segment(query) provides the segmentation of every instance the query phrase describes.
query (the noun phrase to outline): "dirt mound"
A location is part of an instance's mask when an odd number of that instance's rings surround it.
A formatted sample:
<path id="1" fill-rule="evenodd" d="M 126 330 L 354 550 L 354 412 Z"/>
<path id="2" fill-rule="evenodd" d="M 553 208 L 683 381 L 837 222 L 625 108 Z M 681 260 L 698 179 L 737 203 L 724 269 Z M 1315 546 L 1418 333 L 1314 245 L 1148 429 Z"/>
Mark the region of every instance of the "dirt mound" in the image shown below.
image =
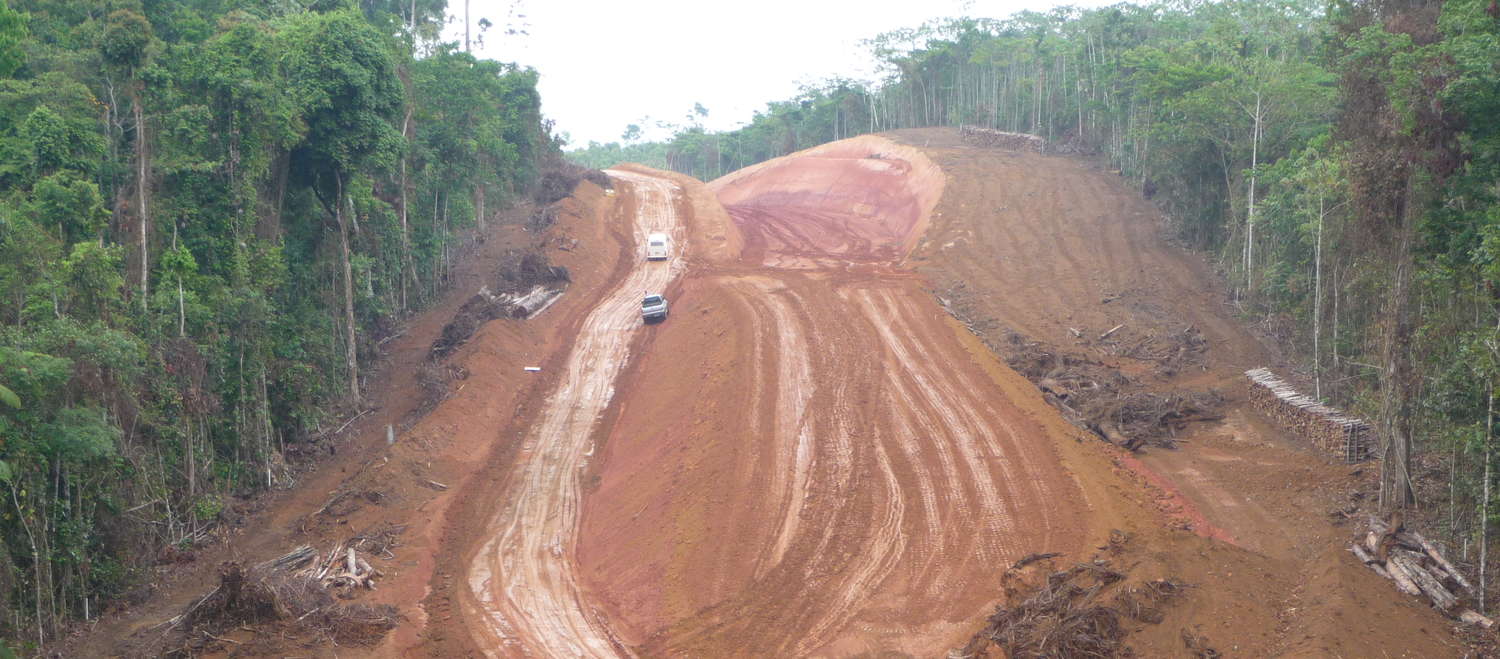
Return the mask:
<path id="1" fill-rule="evenodd" d="M 538 180 L 533 195 L 533 201 L 540 207 L 548 207 L 554 203 L 570 196 L 582 181 L 588 181 L 604 189 L 609 189 L 612 185 L 608 176 L 600 170 L 587 168 L 560 161 L 557 167 L 545 171 Z"/>
<path id="2" fill-rule="evenodd" d="M 571 280 L 566 267 L 550 265 L 545 254 L 539 246 L 526 250 L 509 250 L 501 256 L 501 265 L 490 283 L 483 286 L 458 310 L 429 349 L 430 360 L 439 360 L 447 356 L 469 339 L 480 326 L 489 321 L 500 318 L 526 318 L 551 304 Z"/>
<path id="3" fill-rule="evenodd" d="M 710 185 L 744 236 L 746 260 L 784 267 L 841 267 L 849 262 L 894 263 L 903 259 L 921 233 L 942 190 L 943 174 L 920 152 L 872 135 L 824 145 L 755 165 L 713 181 Z"/>

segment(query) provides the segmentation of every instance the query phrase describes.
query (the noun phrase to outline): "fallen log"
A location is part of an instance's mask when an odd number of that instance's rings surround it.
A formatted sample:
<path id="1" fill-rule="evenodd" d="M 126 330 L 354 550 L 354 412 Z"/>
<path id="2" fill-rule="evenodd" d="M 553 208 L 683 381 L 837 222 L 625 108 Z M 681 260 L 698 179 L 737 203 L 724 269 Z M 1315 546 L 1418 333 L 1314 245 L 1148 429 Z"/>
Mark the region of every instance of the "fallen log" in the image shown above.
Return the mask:
<path id="1" fill-rule="evenodd" d="M 1460 620 L 1467 623 L 1477 625 L 1485 629 L 1489 629 L 1495 626 L 1495 621 L 1490 618 L 1472 610 L 1465 610 L 1458 615 Z"/>
<path id="2" fill-rule="evenodd" d="M 1401 591 L 1410 595 L 1421 595 L 1422 591 L 1403 571 L 1395 568 L 1387 562 L 1383 565 L 1387 569 L 1387 574 Z M 1379 557 L 1380 538 L 1373 532 L 1368 532 L 1366 536 L 1365 543 L 1370 553 L 1375 557 Z M 1379 558 L 1375 558 L 1375 562 L 1371 567 L 1381 565 Z"/>
<path id="3" fill-rule="evenodd" d="M 1349 545 L 1348 550 L 1374 571 L 1378 574 L 1387 579 L 1392 579 L 1391 575 L 1382 565 L 1361 546 L 1357 544 Z"/>
<path id="4" fill-rule="evenodd" d="M 1434 546 L 1418 533 L 1409 531 L 1407 535 L 1419 545 L 1425 553 L 1429 557 L 1439 566 L 1456 582 L 1467 592 L 1472 595 L 1476 592 L 1474 587 L 1450 562 L 1446 560 Z"/>
<path id="5" fill-rule="evenodd" d="M 256 570 L 290 570 L 311 561 L 316 562 L 317 552 L 309 545 L 302 545 L 280 557 L 263 562 L 256 566 Z"/>
<path id="6" fill-rule="evenodd" d="M 1408 551 L 1397 549 L 1387 562 L 1387 566 L 1393 568 L 1391 572 L 1401 571 L 1441 610 L 1446 612 L 1454 608 L 1458 603 L 1458 598 L 1448 591 L 1428 572 L 1416 561 L 1412 557 L 1412 553 Z"/>

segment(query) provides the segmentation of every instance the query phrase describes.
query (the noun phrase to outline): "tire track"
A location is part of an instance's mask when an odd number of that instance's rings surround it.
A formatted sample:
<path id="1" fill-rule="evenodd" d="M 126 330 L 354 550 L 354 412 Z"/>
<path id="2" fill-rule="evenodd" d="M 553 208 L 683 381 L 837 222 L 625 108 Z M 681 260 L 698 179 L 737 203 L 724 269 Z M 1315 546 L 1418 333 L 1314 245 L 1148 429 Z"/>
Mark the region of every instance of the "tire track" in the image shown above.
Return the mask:
<path id="1" fill-rule="evenodd" d="M 502 653 L 555 657 L 611 657 L 629 653 L 610 631 L 607 621 L 593 611 L 579 586 L 574 549 L 577 540 L 581 491 L 580 472 L 593 452 L 591 438 L 596 423 L 614 395 L 614 382 L 629 359 L 629 345 L 642 323 L 639 308 L 642 291 L 662 292 L 684 268 L 684 230 L 674 204 L 675 185 L 665 180 L 611 169 L 610 176 L 634 186 L 638 205 L 633 226 L 636 245 L 642 245 L 646 234 L 658 231 L 673 234 L 675 256 L 665 263 L 640 262 L 585 320 L 565 365 L 565 372 L 523 447 L 507 491 L 498 494 L 506 499 L 489 524 L 490 536 L 474 558 L 466 578 L 479 609 L 472 618 L 482 621 L 487 655 Z"/>

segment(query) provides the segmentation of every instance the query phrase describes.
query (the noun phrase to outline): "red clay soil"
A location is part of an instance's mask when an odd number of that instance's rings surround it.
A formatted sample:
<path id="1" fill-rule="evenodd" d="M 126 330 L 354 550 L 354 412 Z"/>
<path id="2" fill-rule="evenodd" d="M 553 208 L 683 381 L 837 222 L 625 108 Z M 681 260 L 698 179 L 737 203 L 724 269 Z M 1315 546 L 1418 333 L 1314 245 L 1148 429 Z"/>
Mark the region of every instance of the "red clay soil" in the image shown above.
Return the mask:
<path id="1" fill-rule="evenodd" d="M 643 655 L 838 655 L 887 650 L 924 654 L 962 643 L 996 598 L 997 568 L 1036 550 L 1075 552 L 1104 530 L 1088 519 L 1089 498 L 1061 466 L 1054 447 L 1069 436 L 1037 394 L 984 351 L 972 349 L 911 273 L 896 267 L 941 193 L 942 175 L 919 153 L 879 138 L 863 137 L 761 165 L 712 184 L 747 246 L 741 265 L 690 266 L 670 319 L 622 380 L 600 459 L 591 466 L 576 557 L 587 588 L 617 637 Z"/>
<path id="2" fill-rule="evenodd" d="M 870 138 L 854 138 L 799 152 L 796 157 L 774 159 L 724 176 L 711 185 L 744 236 L 744 261 L 772 266 L 837 268 L 849 263 L 894 263 L 901 260 L 920 235 L 942 189 L 942 172 L 920 154 L 889 141 L 872 142 Z"/>
<path id="3" fill-rule="evenodd" d="M 1236 319 L 1213 271 L 1199 257 L 1166 243 L 1162 215 L 1118 176 L 1084 160 L 965 146 L 953 129 L 922 129 L 892 133 L 891 138 L 922 150 L 949 175 L 944 196 L 911 260 L 939 296 L 996 345 L 1018 336 L 1052 352 L 1079 355 L 1120 370 L 1141 391 L 1215 389 L 1226 397 L 1223 421 L 1191 426 L 1177 450 L 1150 449 L 1138 457 L 1168 512 L 1180 513 L 1179 499 L 1234 546 L 1174 534 L 1153 538 L 1154 549 L 1177 577 L 1195 584 L 1185 605 L 1160 625 L 1130 637 L 1145 657 L 1184 651 L 1177 627 L 1200 627 L 1223 653 L 1250 656 L 1448 656 L 1463 654 L 1451 631 L 1454 623 L 1394 589 L 1342 550 L 1353 530 L 1333 523 L 1363 503 L 1361 491 L 1379 465 L 1342 465 L 1286 434 L 1246 405 L 1245 368 L 1286 365 Z M 1201 332 L 1208 346 L 1194 367 L 1166 369 L 1150 358 L 1132 358 L 1094 337 L 1120 324 L 1115 346 L 1161 337 L 1189 326 Z"/>
<path id="4" fill-rule="evenodd" d="M 1063 552 L 1065 562 L 1089 560 L 1104 544 L 1133 579 L 1173 578 L 1190 586 L 1159 623 L 1134 627 L 1126 641 L 1138 656 L 1187 656 L 1186 634 L 1230 656 L 1448 656 L 1460 652 L 1449 621 L 1396 592 L 1340 549 L 1345 534 L 1326 518 L 1366 476 L 1300 448 L 1244 406 L 1237 371 L 1275 358 L 1232 319 L 1203 264 L 1159 239 L 1159 215 L 1116 177 L 1077 160 L 963 147 L 954 131 L 936 129 L 848 140 L 766 163 L 712 183 L 634 166 L 615 172 L 617 195 L 585 184 L 545 240 L 550 258 L 573 272 L 573 288 L 538 320 L 492 320 L 445 362 L 462 376 L 445 399 L 387 448 L 383 430 L 414 407 L 417 356 L 395 363 L 381 409 L 355 425 L 356 446 L 234 541 L 247 562 L 263 560 L 306 541 L 321 546 L 379 524 L 408 525 L 369 602 L 397 604 L 407 620 L 372 651 L 381 656 L 937 656 L 964 644 L 1004 596 L 999 576 L 1013 561 L 1032 552 Z M 1185 449 L 1132 456 L 1065 422 L 1038 390 L 985 346 L 1012 333 L 1110 365 L 1144 388 L 1219 387 L 1229 398 L 1226 419 L 1190 429 Z M 1122 322 L 1121 338 L 1141 341 L 1192 323 L 1210 345 L 1197 368 L 1165 373 L 1155 361 L 1121 356 L 1091 338 Z M 289 653 L 264 634 L 238 630 L 218 649 L 245 655 Z M 138 630 L 167 618 L 211 585 L 211 569 L 200 583 L 134 620 Z M 639 250 L 645 231 L 673 231 L 676 255 L 669 263 L 646 263 Z M 447 317 L 432 317 L 395 342 L 392 352 L 422 354 Z M 643 327 L 636 306 L 644 288 L 670 296 L 671 319 Z M 352 650 L 313 645 L 290 654 L 331 656 Z M 944 310 L 940 300 L 980 331 L 979 337 Z"/>

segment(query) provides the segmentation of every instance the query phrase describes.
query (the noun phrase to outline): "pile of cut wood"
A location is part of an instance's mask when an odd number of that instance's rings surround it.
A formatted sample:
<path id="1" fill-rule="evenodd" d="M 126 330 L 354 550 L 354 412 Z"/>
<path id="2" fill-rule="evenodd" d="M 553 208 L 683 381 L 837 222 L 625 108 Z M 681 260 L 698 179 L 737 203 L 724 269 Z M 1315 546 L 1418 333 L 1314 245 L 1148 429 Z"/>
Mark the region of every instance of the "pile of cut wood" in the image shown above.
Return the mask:
<path id="1" fill-rule="evenodd" d="M 345 588 L 360 587 L 375 590 L 375 577 L 384 576 L 357 553 L 355 543 L 361 538 L 355 538 L 335 545 L 327 554 L 322 556 L 309 545 L 300 546 L 285 555 L 257 565 L 255 570 L 263 572 L 282 572 L 315 580 L 327 588 Z"/>
<path id="2" fill-rule="evenodd" d="M 1310 397 L 1300 394 L 1289 384 L 1278 378 L 1264 367 L 1245 371 L 1252 383 L 1250 399 L 1254 407 L 1286 428 L 1311 440 L 1316 446 L 1349 463 L 1361 462 L 1374 456 L 1371 426 L 1363 420 L 1345 415 L 1340 411 L 1322 404 Z"/>
<path id="3" fill-rule="evenodd" d="M 1027 134 L 1000 131 L 992 129 L 973 126 L 960 126 L 960 136 L 968 145 L 1008 149 L 1043 153 L 1045 145 L 1045 140 L 1039 136 Z"/>
<path id="4" fill-rule="evenodd" d="M 268 620 L 294 620 L 299 624 L 348 638 L 364 638 L 394 627 L 399 620 L 398 612 L 389 605 L 334 605 L 335 589 L 342 589 L 345 600 L 357 586 L 373 590 L 375 577 L 383 575 L 359 555 L 357 548 L 369 549 L 370 537 L 358 536 L 334 545 L 326 555 L 321 555 L 309 545 L 303 545 L 283 555 L 246 569 L 234 561 L 221 565 L 219 584 L 187 607 L 183 612 L 161 624 L 177 630 L 220 629 Z"/>
<path id="5" fill-rule="evenodd" d="M 1493 620 L 1469 608 L 1466 602 L 1478 593 L 1473 585 L 1428 541 L 1417 532 L 1405 528 L 1398 514 L 1388 522 L 1371 517 L 1368 532 L 1350 545 L 1348 550 L 1378 574 L 1394 582 L 1397 588 L 1407 594 L 1425 598 L 1436 608 L 1450 616 L 1488 629 L 1495 625 Z"/>

